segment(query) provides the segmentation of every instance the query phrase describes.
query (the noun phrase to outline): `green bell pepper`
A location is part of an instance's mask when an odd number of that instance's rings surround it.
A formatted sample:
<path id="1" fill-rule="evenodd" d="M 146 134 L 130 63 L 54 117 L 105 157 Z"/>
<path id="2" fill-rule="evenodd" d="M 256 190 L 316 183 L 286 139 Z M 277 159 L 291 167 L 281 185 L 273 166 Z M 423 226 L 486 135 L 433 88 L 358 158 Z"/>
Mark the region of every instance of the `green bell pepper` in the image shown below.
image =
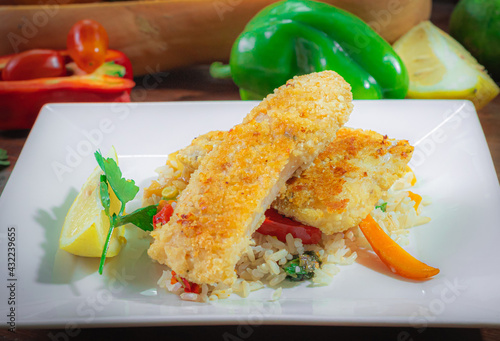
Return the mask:
<path id="1" fill-rule="evenodd" d="M 284 0 L 266 7 L 251 20 L 236 40 L 232 48 L 229 65 L 214 63 L 211 67 L 212 76 L 220 78 L 231 76 L 234 82 L 239 86 L 242 99 L 261 99 L 294 76 L 326 70 L 333 70 L 340 74 L 351 85 L 354 99 L 404 98 L 408 90 L 409 78 L 404 64 L 390 45 L 363 21 L 354 15 L 328 4 L 307 0 Z"/>

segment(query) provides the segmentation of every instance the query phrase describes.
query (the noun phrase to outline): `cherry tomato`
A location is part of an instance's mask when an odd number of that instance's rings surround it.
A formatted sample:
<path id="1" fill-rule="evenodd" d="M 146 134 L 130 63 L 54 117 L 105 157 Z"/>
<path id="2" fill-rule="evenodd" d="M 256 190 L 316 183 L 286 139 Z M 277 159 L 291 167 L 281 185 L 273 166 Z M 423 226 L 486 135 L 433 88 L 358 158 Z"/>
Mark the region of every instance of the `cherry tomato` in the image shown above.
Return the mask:
<path id="1" fill-rule="evenodd" d="M 74 60 L 78 67 L 88 73 L 91 73 L 104 63 L 108 46 L 108 36 L 106 31 L 102 25 L 93 20 L 86 19 L 77 22 L 70 30 L 67 37 L 67 49 L 70 56 Z"/>
<path id="2" fill-rule="evenodd" d="M 2 80 L 7 81 L 27 80 L 40 78 L 57 77 L 66 76 L 66 70 L 63 56 L 58 51 L 42 49 L 33 49 L 18 54 L 12 57 L 7 63 L 2 72 Z"/>
<path id="3" fill-rule="evenodd" d="M 268 209 L 265 213 L 266 218 L 264 222 L 257 231 L 262 234 L 274 236 L 279 240 L 286 243 L 286 234 L 291 233 L 293 237 L 302 239 L 303 244 L 317 244 L 321 239 L 322 234 L 320 230 L 314 227 L 308 226 L 283 216 L 273 209 Z"/>
<path id="4" fill-rule="evenodd" d="M 169 202 L 162 200 L 160 203 L 159 207 L 161 207 L 161 208 L 155 216 L 154 214 L 153 221 L 153 225 L 155 229 L 158 223 L 163 224 L 161 225 L 168 223 L 169 220 L 172 215 L 174 210 L 172 206 Z"/>

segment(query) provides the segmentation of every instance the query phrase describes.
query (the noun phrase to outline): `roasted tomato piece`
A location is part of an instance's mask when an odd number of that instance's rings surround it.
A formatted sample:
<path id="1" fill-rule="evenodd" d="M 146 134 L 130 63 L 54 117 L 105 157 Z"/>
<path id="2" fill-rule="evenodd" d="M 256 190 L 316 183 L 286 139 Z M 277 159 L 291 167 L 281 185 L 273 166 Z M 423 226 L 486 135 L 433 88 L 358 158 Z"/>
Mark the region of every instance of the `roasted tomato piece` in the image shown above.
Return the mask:
<path id="1" fill-rule="evenodd" d="M 173 207 L 172 207 L 171 203 L 164 200 L 161 200 L 159 204 L 159 210 L 157 214 L 153 217 L 153 225 L 155 229 L 158 223 L 159 224 L 163 224 L 161 225 L 168 223 L 168 222 L 174 211 Z"/>
<path id="2" fill-rule="evenodd" d="M 310 226 L 304 225 L 296 221 L 283 216 L 274 209 L 268 209 L 265 213 L 266 218 L 264 222 L 257 231 L 262 234 L 274 236 L 278 238 L 281 242 L 286 242 L 286 236 L 289 232 L 293 237 L 302 239 L 303 244 L 317 244 L 321 239 L 322 233 L 319 229 Z"/>

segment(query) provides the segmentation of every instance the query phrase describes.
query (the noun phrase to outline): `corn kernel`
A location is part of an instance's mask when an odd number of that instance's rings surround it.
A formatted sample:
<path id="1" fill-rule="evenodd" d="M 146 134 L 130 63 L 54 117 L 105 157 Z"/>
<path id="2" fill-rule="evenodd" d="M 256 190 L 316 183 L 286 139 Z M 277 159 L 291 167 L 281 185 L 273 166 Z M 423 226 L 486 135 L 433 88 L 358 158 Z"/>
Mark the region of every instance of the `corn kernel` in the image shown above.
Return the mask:
<path id="1" fill-rule="evenodd" d="M 162 191 L 162 197 L 166 200 L 174 199 L 178 194 L 179 193 L 178 189 L 174 186 L 166 186 Z"/>

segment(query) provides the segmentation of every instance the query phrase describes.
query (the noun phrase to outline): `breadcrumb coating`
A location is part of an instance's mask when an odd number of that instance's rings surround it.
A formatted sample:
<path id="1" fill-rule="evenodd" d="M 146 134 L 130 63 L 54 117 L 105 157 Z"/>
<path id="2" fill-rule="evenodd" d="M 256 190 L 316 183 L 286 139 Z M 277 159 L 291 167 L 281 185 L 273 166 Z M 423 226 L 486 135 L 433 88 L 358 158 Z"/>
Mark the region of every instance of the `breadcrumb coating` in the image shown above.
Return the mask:
<path id="1" fill-rule="evenodd" d="M 192 171 L 196 170 L 199 166 L 204 156 L 213 150 L 214 146 L 219 144 L 225 137 L 227 133 L 226 131 L 213 131 L 202 135 L 194 139 L 190 145 L 184 148 L 177 153 L 177 159 L 181 162 Z"/>
<path id="2" fill-rule="evenodd" d="M 291 179 L 287 182 L 286 191 L 279 196 L 273 203 L 273 207 L 282 214 L 305 224 L 319 228 L 324 234 L 331 234 L 344 231 L 359 224 L 373 209 L 377 202 L 396 180 L 405 174 L 407 164 L 411 158 L 414 148 L 405 140 L 394 141 L 373 131 L 357 129 L 343 128 L 337 132 L 337 137 L 318 157 L 309 168 L 300 175 Z"/>
<path id="3" fill-rule="evenodd" d="M 334 138 L 338 129 L 347 121 L 352 110 L 352 97 L 349 84 L 333 70 L 295 77 L 266 98 L 247 115 L 242 123 L 232 128 L 218 145 L 202 159 L 197 170 L 192 175 L 188 185 L 179 198 L 172 217 L 168 223 L 152 232 L 154 240 L 148 251 L 149 256 L 160 263 L 167 265 L 179 275 L 192 282 L 212 284 L 221 283 L 232 284 L 236 277 L 234 268 L 250 241 L 251 235 L 262 223 L 265 211 L 283 188 L 287 180 L 295 173 L 305 169 Z"/>
<path id="4" fill-rule="evenodd" d="M 414 148 L 405 140 L 391 140 L 387 137 L 373 131 L 343 127 L 337 131 L 337 136 L 302 174 L 287 181 L 286 189 L 271 205 L 280 213 L 310 226 L 318 227 L 325 234 L 341 232 L 358 225 L 368 215 L 385 191 L 389 189 L 395 181 L 405 174 L 407 164 L 411 158 Z M 188 166 L 196 169 L 201 159 L 223 140 L 225 135 L 219 131 L 202 135 L 192 141 L 191 145 L 179 151 Z"/>

